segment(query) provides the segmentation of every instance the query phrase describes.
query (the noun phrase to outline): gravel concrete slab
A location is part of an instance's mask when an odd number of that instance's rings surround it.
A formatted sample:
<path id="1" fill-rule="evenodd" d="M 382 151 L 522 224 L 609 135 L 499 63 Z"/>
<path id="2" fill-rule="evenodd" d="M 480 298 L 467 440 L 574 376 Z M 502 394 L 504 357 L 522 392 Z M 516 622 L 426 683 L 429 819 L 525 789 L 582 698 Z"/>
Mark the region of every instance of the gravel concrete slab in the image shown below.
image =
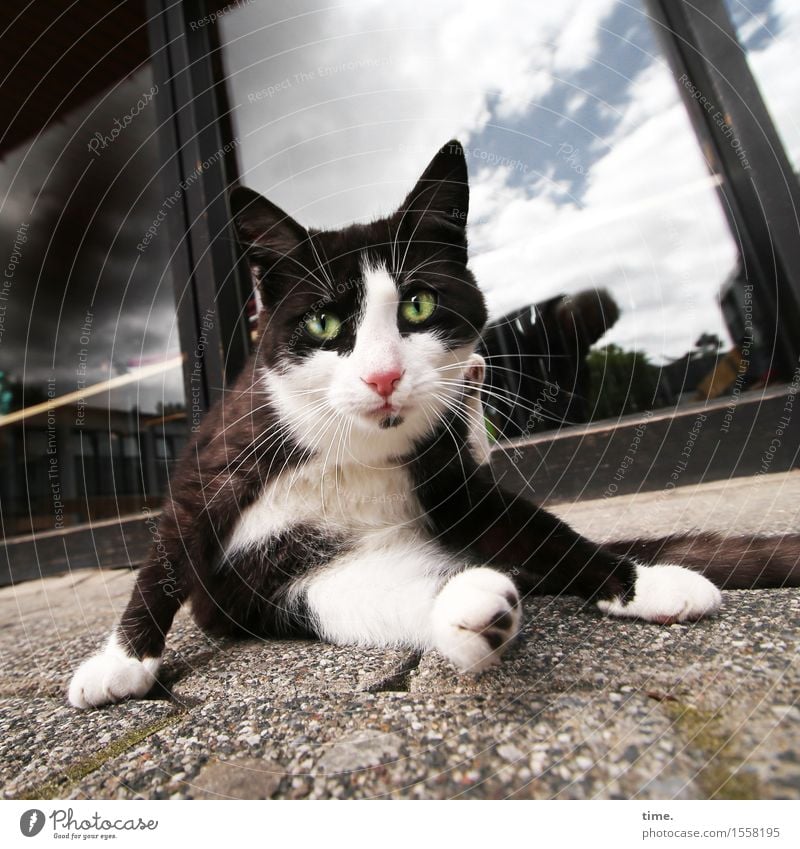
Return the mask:
<path id="1" fill-rule="evenodd" d="M 59 798 L 800 798 L 800 591 L 726 592 L 724 610 L 715 619 L 690 625 L 661 626 L 610 620 L 572 598 L 536 598 L 525 603 L 526 622 L 521 638 L 502 665 L 478 678 L 460 677 L 436 654 L 418 658 L 403 652 L 332 647 L 305 641 L 210 640 L 181 612 L 170 635 L 161 684 L 148 699 L 82 713 L 67 706 L 64 691 L 74 664 L 98 647 L 126 601 L 133 578 L 128 571 L 76 573 L 0 589 L 0 780 L 5 798 L 49 796 Z M 679 489 L 661 498 L 648 494 L 557 507 L 576 527 L 599 538 L 629 537 L 635 516 L 635 534 L 659 535 L 680 526 L 777 532 L 797 528 L 800 472 Z"/>

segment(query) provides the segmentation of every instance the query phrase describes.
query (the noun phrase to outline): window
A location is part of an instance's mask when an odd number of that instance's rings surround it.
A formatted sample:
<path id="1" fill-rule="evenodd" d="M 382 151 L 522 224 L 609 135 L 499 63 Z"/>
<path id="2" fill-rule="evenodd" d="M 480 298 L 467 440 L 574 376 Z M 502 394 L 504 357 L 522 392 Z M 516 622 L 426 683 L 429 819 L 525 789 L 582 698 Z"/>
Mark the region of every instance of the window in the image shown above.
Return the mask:
<path id="1" fill-rule="evenodd" d="M 262 192 L 306 224 L 331 228 L 393 210 L 439 146 L 454 135 L 465 144 L 471 184 L 470 261 L 489 302 L 491 319 L 481 343 L 490 365 L 484 398 L 496 465 L 517 465 L 519 487 L 563 498 L 626 491 L 612 483 L 643 419 L 648 428 L 638 455 L 642 474 L 626 473 L 626 490 L 663 488 L 691 441 L 691 468 L 681 472 L 680 483 L 757 471 L 784 408 L 784 395 L 799 383 L 800 259 L 793 211 L 800 207 L 795 180 L 773 178 L 764 191 L 764 153 L 786 146 L 792 169 L 800 160 L 800 134 L 794 117 L 799 80 L 792 54 L 800 18 L 787 0 L 720 0 L 706 6 L 650 0 L 532 4 L 517 0 L 470 4 L 349 0 L 325 9 L 301 3 L 150 4 L 148 21 L 136 4 L 70 6 L 70 32 L 29 15 L 9 30 L 9 63 L 16 69 L 7 111 L 14 119 L 0 142 L 0 227 L 4 266 L 0 289 L 0 496 L 5 536 L 61 529 L 104 518 L 140 516 L 142 506 L 157 507 L 174 464 L 207 408 L 241 368 L 257 329 L 257 306 L 230 227 L 226 192 L 237 180 Z M 757 168 L 745 175 L 728 128 L 705 124 L 680 69 L 730 107 L 729 69 L 751 86 L 748 107 L 755 101 L 750 66 L 779 132 L 767 128 L 752 149 Z M 793 467 L 797 440 L 785 434 L 768 471 Z M 25 45 L 36 34 L 60 59 L 47 69 Z M 700 43 L 720 49 L 712 63 Z M 746 52 L 738 50 L 727 14 Z"/>

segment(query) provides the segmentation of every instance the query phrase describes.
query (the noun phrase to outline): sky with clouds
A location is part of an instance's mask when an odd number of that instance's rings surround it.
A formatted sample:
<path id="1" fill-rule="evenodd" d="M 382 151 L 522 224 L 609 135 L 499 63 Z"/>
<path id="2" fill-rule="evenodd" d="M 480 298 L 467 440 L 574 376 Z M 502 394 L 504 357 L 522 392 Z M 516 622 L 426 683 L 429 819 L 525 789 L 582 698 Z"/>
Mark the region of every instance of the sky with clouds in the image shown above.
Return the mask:
<path id="1" fill-rule="evenodd" d="M 241 137 L 242 179 L 310 226 L 331 227 L 376 216 L 394 209 L 440 144 L 457 136 L 467 148 L 472 191 L 470 236 L 472 264 L 495 317 L 521 305 L 592 287 L 606 287 L 619 302 L 623 317 L 601 340 L 644 351 L 657 363 L 682 355 L 704 331 L 729 339 L 717 303 L 718 291 L 735 266 L 737 253 L 710 175 L 647 16 L 639 3 L 597 0 L 534 4 L 521 0 L 413 2 L 352 2 L 322 10 L 318 3 L 288 1 L 242 5 L 222 17 L 221 26 L 236 131 Z M 800 130 L 786 115 L 797 115 L 800 75 L 792 55 L 800 45 L 800 11 L 791 0 L 728 0 L 731 13 L 743 39 L 793 162 L 800 160 Z"/>

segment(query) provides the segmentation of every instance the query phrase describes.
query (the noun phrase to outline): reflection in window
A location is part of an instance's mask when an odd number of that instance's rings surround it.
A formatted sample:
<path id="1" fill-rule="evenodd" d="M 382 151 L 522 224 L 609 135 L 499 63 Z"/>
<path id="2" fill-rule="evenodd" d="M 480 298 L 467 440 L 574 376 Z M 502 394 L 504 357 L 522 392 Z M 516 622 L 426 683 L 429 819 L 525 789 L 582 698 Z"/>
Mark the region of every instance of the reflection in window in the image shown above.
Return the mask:
<path id="1" fill-rule="evenodd" d="M 5 535 L 64 528 L 77 523 L 139 512 L 144 503 L 157 502 L 165 487 L 164 458 L 158 458 L 148 434 L 168 409 L 174 418 L 164 428 L 186 431 L 181 361 L 166 232 L 151 240 L 144 251 L 137 248 L 163 202 L 159 179 L 160 158 L 155 135 L 157 123 L 152 100 L 153 79 L 147 66 L 81 105 L 75 104 L 36 137 L 5 153 L 0 163 L 0 182 L 7 197 L 0 214 L 3 254 L 12 277 L 1 293 L 0 380 L 0 453 L 9 471 L 0 476 L 0 496 Z"/>
<path id="2" fill-rule="evenodd" d="M 726 4 L 739 40 L 746 51 L 748 62 L 780 136 L 789 159 L 796 172 L 800 169 L 800 122 L 798 115 L 800 84 L 800 66 L 797 60 L 797 47 L 800 42 L 800 6 L 792 0 L 726 0 Z"/>
<path id="3" fill-rule="evenodd" d="M 659 52 L 648 16 L 639 4 L 622 2 L 537 4 L 502 0 L 493 4 L 350 2 L 316 12 L 312 3 L 253 4 L 229 10 L 219 22 L 243 182 L 265 194 L 305 224 L 325 228 L 373 217 L 395 208 L 438 147 L 453 135 L 466 147 L 472 189 L 469 232 L 472 267 L 488 299 L 492 321 L 483 340 L 491 365 L 486 397 L 490 431 L 499 437 L 530 436 L 546 429 L 690 401 L 704 401 L 764 380 L 763 363 L 750 356 L 746 382 L 741 379 L 741 301 L 746 297 L 737 270 L 738 254 L 717 198 L 719 177 L 709 174 L 667 64 Z"/>

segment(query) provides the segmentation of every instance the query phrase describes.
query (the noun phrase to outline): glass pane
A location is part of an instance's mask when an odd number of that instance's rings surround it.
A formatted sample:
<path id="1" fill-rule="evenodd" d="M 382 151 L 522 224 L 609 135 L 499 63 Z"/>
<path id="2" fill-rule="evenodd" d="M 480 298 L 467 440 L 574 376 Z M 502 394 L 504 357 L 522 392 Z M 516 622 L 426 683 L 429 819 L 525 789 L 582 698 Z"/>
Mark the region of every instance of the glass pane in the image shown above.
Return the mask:
<path id="1" fill-rule="evenodd" d="M 185 407 L 172 281 L 168 269 L 169 248 L 166 237 L 142 241 L 164 202 L 159 184 L 160 157 L 155 136 L 156 124 L 150 68 L 145 68 L 74 110 L 0 160 L 0 181 L 5 199 L 0 216 L 5 274 L 0 289 L 0 447 L 5 469 L 0 484 L 5 535 L 63 528 L 77 523 L 138 512 L 145 503 L 157 506 L 171 459 L 157 456 L 153 439 L 165 431 L 185 434 Z"/>
<path id="2" fill-rule="evenodd" d="M 800 4 L 789 0 L 725 0 L 730 15 L 740 43 L 746 49 L 748 62 L 794 169 L 800 169 L 800 65 L 797 60 L 797 49 L 800 42 Z"/>
<path id="3" fill-rule="evenodd" d="M 741 358 L 736 346 L 743 281 L 737 277 L 738 254 L 717 197 L 719 178 L 710 174 L 644 9 L 637 3 L 518 3 L 349 2 L 317 11 L 311 3 L 252 4 L 231 9 L 219 21 L 243 180 L 309 226 L 335 227 L 393 210 L 437 149 L 454 135 L 465 145 L 471 181 L 470 238 L 471 264 L 486 295 L 492 320 L 483 340 L 490 363 L 486 399 L 492 435 L 526 438 L 546 429 L 717 396 L 734 388 Z M 760 366 L 753 366 L 745 384 L 756 384 Z"/>

